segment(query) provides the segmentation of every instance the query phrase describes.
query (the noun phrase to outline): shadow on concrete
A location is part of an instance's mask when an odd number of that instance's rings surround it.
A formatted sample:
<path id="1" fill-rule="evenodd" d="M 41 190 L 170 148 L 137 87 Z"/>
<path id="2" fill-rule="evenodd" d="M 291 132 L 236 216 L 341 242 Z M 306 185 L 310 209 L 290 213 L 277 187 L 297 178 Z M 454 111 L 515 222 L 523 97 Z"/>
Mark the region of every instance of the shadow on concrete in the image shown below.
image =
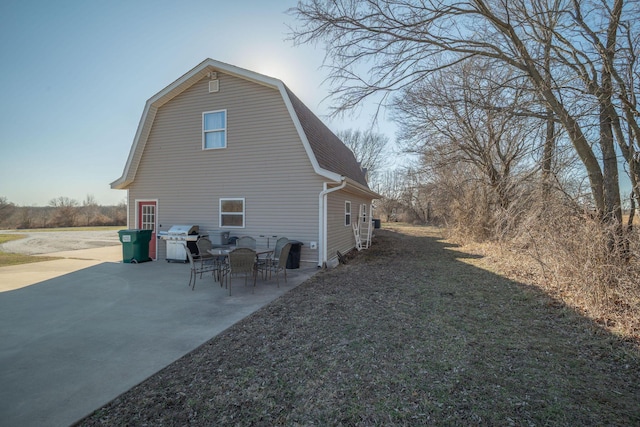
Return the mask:
<path id="1" fill-rule="evenodd" d="M 29 286 L 0 294 L 0 412 L 3 426 L 19 426 L 68 425 L 99 407 L 197 347 L 259 308 L 292 289 L 318 271 L 315 267 L 288 271 L 288 284 L 281 279 L 278 289 L 275 280 L 258 282 L 254 294 L 251 286 L 244 287 L 244 279 L 235 279 L 232 296 L 209 276 L 198 280 L 195 290 L 188 288 L 189 265 L 159 261 L 141 264 L 105 262 Z"/>

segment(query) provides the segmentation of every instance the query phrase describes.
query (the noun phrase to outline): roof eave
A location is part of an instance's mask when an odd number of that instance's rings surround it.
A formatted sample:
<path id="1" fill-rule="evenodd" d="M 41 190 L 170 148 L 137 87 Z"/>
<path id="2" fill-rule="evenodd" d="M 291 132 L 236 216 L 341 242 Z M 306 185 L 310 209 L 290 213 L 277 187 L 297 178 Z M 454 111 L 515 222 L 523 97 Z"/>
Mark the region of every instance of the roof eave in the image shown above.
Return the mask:
<path id="1" fill-rule="evenodd" d="M 357 191 L 366 195 L 372 199 L 379 199 L 383 197 L 369 188 L 354 180 L 350 178 L 345 178 L 347 182 L 348 187 L 356 189 Z"/>
<path id="2" fill-rule="evenodd" d="M 110 188 L 113 189 L 127 189 L 127 188 L 132 181 L 130 180 L 126 180 L 121 177 L 117 180 L 110 183 Z"/>

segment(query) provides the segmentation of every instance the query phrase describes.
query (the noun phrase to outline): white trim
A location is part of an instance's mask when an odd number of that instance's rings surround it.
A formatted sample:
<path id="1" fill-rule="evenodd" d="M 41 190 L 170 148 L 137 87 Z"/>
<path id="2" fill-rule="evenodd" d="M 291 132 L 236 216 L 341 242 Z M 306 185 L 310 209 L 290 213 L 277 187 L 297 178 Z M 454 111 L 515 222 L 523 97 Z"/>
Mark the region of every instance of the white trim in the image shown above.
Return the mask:
<path id="1" fill-rule="evenodd" d="M 129 197 L 130 193 L 129 189 L 126 189 L 126 203 L 127 223 L 127 228 L 131 228 L 130 225 L 130 201 Z"/>
<path id="2" fill-rule="evenodd" d="M 327 262 L 327 245 L 328 235 L 327 230 L 328 226 L 327 222 L 327 195 L 332 192 L 340 190 L 346 187 L 347 183 L 345 177 L 341 177 L 340 185 L 331 188 L 327 188 L 329 183 L 325 182 L 323 184 L 323 191 L 320 192 L 319 197 L 319 239 L 318 262 L 318 267 L 323 267 Z M 336 181 L 334 184 L 338 184 Z"/>
<path id="3" fill-rule="evenodd" d="M 140 198 L 142 199 L 134 199 L 134 223 L 132 224 L 128 224 L 128 228 L 133 229 L 137 229 L 139 221 L 139 215 L 138 206 L 140 202 L 155 202 L 156 206 L 156 210 L 157 210 L 158 203 L 158 199 Z M 157 231 L 158 222 L 157 213 L 156 211 L 156 231 Z"/>
<path id="4" fill-rule="evenodd" d="M 226 229 L 242 229 L 246 228 L 246 199 L 243 197 L 220 197 L 219 200 L 219 210 L 218 208 L 219 216 L 219 227 Z M 241 200 L 243 205 L 242 206 L 242 220 L 243 226 L 226 226 L 222 224 L 222 216 L 223 214 L 222 209 L 222 205 L 223 201 L 237 201 Z M 240 216 L 240 214 L 234 213 L 224 213 L 227 215 L 236 215 Z"/>
<path id="5" fill-rule="evenodd" d="M 283 82 L 277 80 L 277 84 L 282 98 L 285 104 L 296 129 L 298 135 L 302 142 L 308 157 L 312 164 L 314 170 L 317 174 L 334 181 L 342 181 L 344 177 L 339 174 L 332 172 L 321 167 L 320 166 L 308 140 L 306 135 L 289 97 Z"/>
<path id="6" fill-rule="evenodd" d="M 126 179 L 133 164 L 133 160 L 137 151 L 139 141 L 144 140 L 143 147 L 150 130 L 150 125 L 147 127 L 145 136 L 143 132 L 146 123 L 153 123 L 157 109 L 158 108 L 152 108 L 151 101 L 148 100 L 143 111 L 143 113 L 138 125 L 130 151 L 121 177 L 110 184 L 112 189 L 123 189 L 134 180 L 132 179 Z"/>
<path id="7" fill-rule="evenodd" d="M 157 237 L 159 220 L 158 216 L 159 208 L 159 203 L 158 199 L 148 199 L 135 199 L 134 204 L 135 218 L 134 227 L 129 226 L 128 228 L 135 228 L 137 229 L 139 221 L 139 214 L 140 216 L 139 207 L 139 203 L 151 202 L 155 203 L 155 220 L 154 231 L 156 240 L 155 245 L 155 255 L 153 258 L 154 261 L 158 260 L 158 242 Z"/>
<path id="8" fill-rule="evenodd" d="M 227 124 L 227 109 L 219 109 L 221 110 L 206 111 L 202 113 L 202 150 L 208 150 L 223 149 L 227 148 L 228 133 Z M 210 114 L 219 113 L 224 112 L 224 119 L 223 128 L 217 129 L 205 129 L 205 115 Z M 224 132 L 224 145 L 221 147 L 206 147 L 206 134 L 209 132 Z"/>
<path id="9" fill-rule="evenodd" d="M 360 209 L 360 216 L 362 219 L 361 223 L 365 223 L 367 218 L 367 206 L 369 206 L 365 203 L 366 204 L 361 204 Z"/>
<path id="10" fill-rule="evenodd" d="M 344 226 L 347 227 L 351 226 L 352 222 L 352 204 L 350 200 L 345 200 L 344 219 Z M 348 212 L 349 217 L 349 221 L 348 225 L 346 222 L 347 214 L 347 210 L 346 208 L 348 203 L 349 207 L 349 214 Z"/>

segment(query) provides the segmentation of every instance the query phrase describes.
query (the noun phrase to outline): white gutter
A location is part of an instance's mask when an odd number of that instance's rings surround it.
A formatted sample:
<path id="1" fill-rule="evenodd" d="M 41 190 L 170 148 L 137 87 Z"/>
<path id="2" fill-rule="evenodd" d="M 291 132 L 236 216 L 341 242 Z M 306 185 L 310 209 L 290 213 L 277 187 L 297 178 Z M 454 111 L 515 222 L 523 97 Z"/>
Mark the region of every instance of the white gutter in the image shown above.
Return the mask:
<path id="1" fill-rule="evenodd" d="M 318 267 L 324 267 L 327 261 L 327 205 L 326 200 L 329 193 L 340 190 L 346 187 L 347 184 L 346 177 L 340 176 L 341 182 L 339 186 L 328 189 L 327 186 L 327 182 L 323 182 L 323 190 L 319 195 L 319 251 Z"/>

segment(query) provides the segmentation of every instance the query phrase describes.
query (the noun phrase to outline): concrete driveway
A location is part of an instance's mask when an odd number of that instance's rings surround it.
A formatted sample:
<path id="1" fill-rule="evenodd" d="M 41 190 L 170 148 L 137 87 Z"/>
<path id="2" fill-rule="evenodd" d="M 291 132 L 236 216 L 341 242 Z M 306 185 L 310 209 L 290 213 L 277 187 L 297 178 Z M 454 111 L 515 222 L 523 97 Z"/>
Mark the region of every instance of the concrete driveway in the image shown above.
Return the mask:
<path id="1" fill-rule="evenodd" d="M 121 249 L 117 247 L 73 251 L 71 258 L 21 266 L 25 274 L 31 271 L 34 278 L 26 279 L 15 271 L 7 273 L 8 267 L 0 268 L 0 284 L 4 284 L 5 291 L 0 294 L 0 424 L 4 426 L 68 426 L 121 394 L 199 346 L 240 320 L 304 281 L 318 271 L 315 266 L 288 271 L 288 285 L 281 278 L 279 289 L 274 280 L 264 282 L 259 279 L 254 295 L 251 286 L 244 287 L 244 279 L 235 279 L 232 296 L 209 276 L 199 279 L 194 292 L 188 287 L 189 265 L 161 261 L 138 264 L 125 264 L 117 261 L 94 259 L 99 251 L 106 251 L 102 257 L 120 257 Z M 37 282 L 11 286 L 10 281 L 19 279 Z"/>

